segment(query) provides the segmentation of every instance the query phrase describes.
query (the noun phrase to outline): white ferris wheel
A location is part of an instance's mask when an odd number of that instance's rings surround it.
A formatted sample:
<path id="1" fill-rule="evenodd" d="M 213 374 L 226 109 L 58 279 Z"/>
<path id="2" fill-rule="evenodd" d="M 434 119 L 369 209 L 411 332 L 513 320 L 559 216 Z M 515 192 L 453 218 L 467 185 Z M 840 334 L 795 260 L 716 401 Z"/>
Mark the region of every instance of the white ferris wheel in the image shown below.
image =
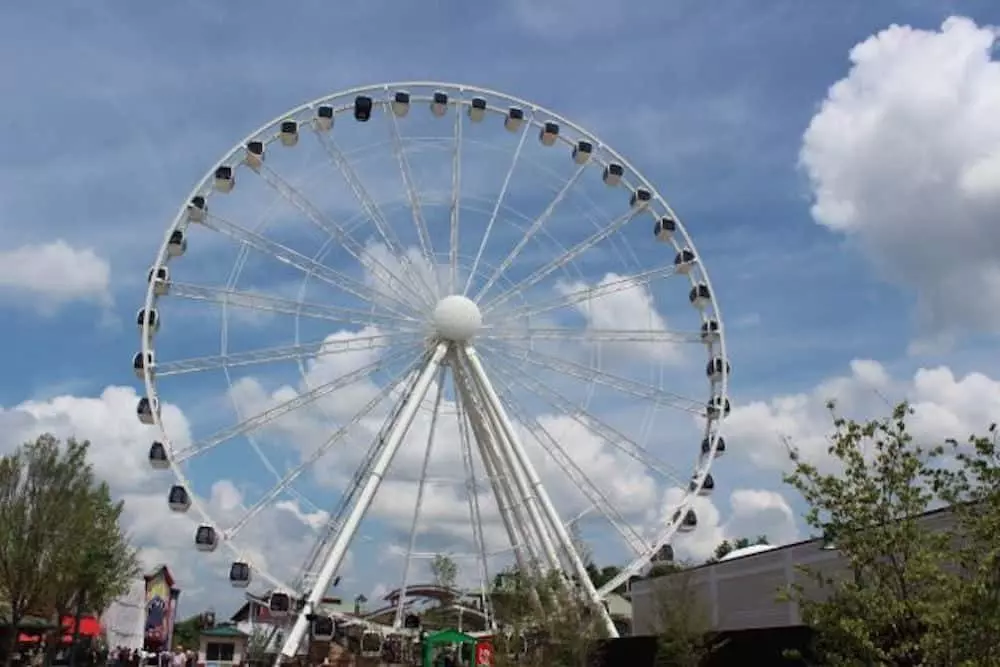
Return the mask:
<path id="1" fill-rule="evenodd" d="M 723 452 L 729 369 L 720 314 L 708 275 L 684 226 L 654 187 L 616 151 L 573 122 L 530 102 L 479 87 L 433 82 L 408 82 L 354 88 L 304 104 L 257 129 L 232 148 L 196 185 L 165 233 L 137 319 L 142 341 L 132 367 L 146 385 L 136 415 L 152 429 L 149 463 L 173 473 L 169 507 L 194 515 L 193 546 L 207 553 L 226 548 L 229 582 L 243 588 L 254 579 L 269 587 L 271 609 L 295 619 L 281 653 L 292 657 L 306 636 L 330 633 L 331 619 L 317 616 L 320 602 L 340 574 L 349 550 L 367 540 L 380 546 L 400 590 L 383 619 L 363 621 L 379 631 L 401 631 L 406 595 L 433 554 L 446 550 L 478 586 L 489 623 L 489 583 L 503 567 L 564 571 L 595 604 L 668 551 L 672 535 L 697 528 L 694 497 L 712 492 L 711 461 Z M 285 500 L 316 513 L 314 545 L 297 571 L 243 539 L 266 512 Z M 596 588 L 586 574 L 580 539 L 601 558 L 622 564 L 621 573 Z M 237 481 L 243 497 L 221 509 L 205 498 L 211 482 L 219 476 Z M 181 433 L 161 409 L 161 402 L 180 404 L 204 432 Z M 596 604 L 612 637 L 617 633 L 605 605 Z M 277 550 L 279 535 L 263 535 Z"/>

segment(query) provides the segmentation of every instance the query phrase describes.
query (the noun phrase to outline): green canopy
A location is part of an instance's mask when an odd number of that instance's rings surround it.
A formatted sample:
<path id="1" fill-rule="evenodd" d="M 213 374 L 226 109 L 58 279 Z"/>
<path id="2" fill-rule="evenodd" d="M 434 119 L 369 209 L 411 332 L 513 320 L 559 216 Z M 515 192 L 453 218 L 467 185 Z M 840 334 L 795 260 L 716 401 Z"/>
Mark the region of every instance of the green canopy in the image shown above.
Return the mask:
<path id="1" fill-rule="evenodd" d="M 453 629 L 447 629 L 427 636 L 424 641 L 427 645 L 432 646 L 446 644 L 456 644 L 458 643 L 475 644 L 479 641 L 476 638 Z"/>
<path id="2" fill-rule="evenodd" d="M 453 629 L 448 629 L 429 635 L 423 639 L 422 646 L 422 663 L 423 667 L 432 667 L 432 660 L 433 648 L 437 646 L 455 644 L 464 644 L 474 646 L 479 642 L 476 638 Z"/>

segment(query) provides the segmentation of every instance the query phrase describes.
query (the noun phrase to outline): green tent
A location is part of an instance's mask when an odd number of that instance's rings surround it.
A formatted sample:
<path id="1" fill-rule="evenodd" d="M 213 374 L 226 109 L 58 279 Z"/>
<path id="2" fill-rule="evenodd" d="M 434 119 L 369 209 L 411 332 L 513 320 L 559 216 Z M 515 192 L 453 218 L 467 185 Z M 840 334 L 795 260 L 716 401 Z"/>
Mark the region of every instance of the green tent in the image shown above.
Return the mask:
<path id="1" fill-rule="evenodd" d="M 453 629 L 446 629 L 427 636 L 423 639 L 422 646 L 422 663 L 423 667 L 433 667 L 433 649 L 436 647 L 457 644 L 465 644 L 470 645 L 474 648 L 478 641 L 476 638 Z"/>

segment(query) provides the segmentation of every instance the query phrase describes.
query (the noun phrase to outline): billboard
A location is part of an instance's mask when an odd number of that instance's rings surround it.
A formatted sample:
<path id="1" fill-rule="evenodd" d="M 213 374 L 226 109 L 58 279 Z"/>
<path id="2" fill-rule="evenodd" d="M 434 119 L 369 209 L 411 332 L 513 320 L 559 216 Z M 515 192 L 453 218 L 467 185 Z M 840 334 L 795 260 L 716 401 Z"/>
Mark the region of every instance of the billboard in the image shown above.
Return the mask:
<path id="1" fill-rule="evenodd" d="M 173 579 L 167 568 L 164 566 L 145 576 L 145 606 L 144 649 L 153 651 L 169 648 L 173 627 L 178 592 L 174 594 Z"/>

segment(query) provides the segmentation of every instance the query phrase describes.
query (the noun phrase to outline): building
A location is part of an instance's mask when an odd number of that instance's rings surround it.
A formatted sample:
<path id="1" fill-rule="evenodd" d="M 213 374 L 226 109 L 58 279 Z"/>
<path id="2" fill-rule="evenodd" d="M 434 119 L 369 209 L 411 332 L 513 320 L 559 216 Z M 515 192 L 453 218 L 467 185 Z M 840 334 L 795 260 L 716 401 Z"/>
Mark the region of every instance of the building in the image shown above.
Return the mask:
<path id="1" fill-rule="evenodd" d="M 847 571 L 847 563 L 839 552 L 820 538 L 765 550 L 751 549 L 732 554 L 730 558 L 661 577 L 635 581 L 631 587 L 633 607 L 633 630 L 636 635 L 656 634 L 662 614 L 660 605 L 679 598 L 678 592 L 683 586 L 686 603 L 703 610 L 713 629 L 721 632 L 799 627 L 803 624 L 797 603 L 779 599 L 779 591 L 793 584 L 802 584 L 806 595 L 822 595 L 817 585 L 799 570 L 800 565 L 830 577 Z M 947 508 L 925 514 L 921 520 L 930 530 L 947 530 L 954 524 L 953 516 Z"/>
<path id="2" fill-rule="evenodd" d="M 156 652 L 170 648 L 171 644 L 180 591 L 175 585 L 174 579 L 167 566 L 161 565 L 144 576 L 144 629 L 143 648 L 148 651 Z"/>
<path id="3" fill-rule="evenodd" d="M 207 667 L 228 667 L 241 664 L 246 659 L 249 636 L 232 625 L 222 625 L 206 629 L 201 632 L 198 650 L 198 663 Z"/>
<path id="4" fill-rule="evenodd" d="M 138 577 L 132 581 L 127 592 L 113 602 L 101 617 L 101 623 L 106 634 L 108 647 L 122 647 L 135 650 L 143 648 L 146 613 L 146 582 L 144 577 Z"/>

